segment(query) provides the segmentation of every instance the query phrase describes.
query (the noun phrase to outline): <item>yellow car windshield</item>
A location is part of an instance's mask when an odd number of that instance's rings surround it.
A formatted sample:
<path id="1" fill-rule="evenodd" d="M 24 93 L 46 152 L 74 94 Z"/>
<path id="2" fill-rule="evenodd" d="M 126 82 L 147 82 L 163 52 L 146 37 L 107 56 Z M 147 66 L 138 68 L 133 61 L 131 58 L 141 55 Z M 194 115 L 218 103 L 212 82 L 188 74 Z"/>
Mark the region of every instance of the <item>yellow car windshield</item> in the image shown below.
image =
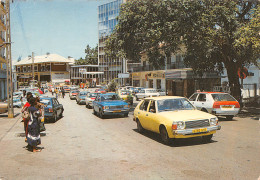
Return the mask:
<path id="1" fill-rule="evenodd" d="M 195 108 L 193 106 L 187 99 L 183 98 L 179 98 L 177 99 L 170 99 L 158 100 L 157 103 L 158 108 L 158 112 L 168 111 L 185 110 L 194 110 Z"/>

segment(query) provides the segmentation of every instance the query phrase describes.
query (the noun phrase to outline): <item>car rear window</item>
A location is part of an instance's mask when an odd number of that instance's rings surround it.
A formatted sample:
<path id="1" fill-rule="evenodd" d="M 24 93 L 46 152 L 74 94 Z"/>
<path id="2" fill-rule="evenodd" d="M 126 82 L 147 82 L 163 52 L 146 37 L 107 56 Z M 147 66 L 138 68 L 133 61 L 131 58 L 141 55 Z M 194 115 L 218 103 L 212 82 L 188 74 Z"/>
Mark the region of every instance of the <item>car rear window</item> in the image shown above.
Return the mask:
<path id="1" fill-rule="evenodd" d="M 232 95 L 226 94 L 211 94 L 215 102 L 216 101 L 236 101 L 236 99 L 231 96 Z"/>

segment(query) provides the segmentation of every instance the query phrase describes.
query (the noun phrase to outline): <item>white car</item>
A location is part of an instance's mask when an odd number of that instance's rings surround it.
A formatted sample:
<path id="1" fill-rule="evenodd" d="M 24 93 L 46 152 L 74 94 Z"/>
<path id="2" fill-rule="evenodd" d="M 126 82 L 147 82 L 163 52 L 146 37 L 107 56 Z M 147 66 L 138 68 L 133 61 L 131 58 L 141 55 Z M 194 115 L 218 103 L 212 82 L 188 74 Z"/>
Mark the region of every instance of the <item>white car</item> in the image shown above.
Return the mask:
<path id="1" fill-rule="evenodd" d="M 101 93 L 88 93 L 85 99 L 86 103 L 86 108 L 90 108 L 93 107 L 93 102 L 97 96 L 97 95 Z"/>
<path id="2" fill-rule="evenodd" d="M 155 90 L 157 89 L 148 88 L 146 89 L 144 89 L 140 91 L 140 92 L 135 95 L 136 96 L 136 100 L 142 99 L 148 97 L 156 97 L 161 95 Z"/>
<path id="3" fill-rule="evenodd" d="M 221 92 L 197 92 L 199 93 L 194 93 L 189 99 L 190 102 L 199 110 L 213 114 L 217 116 L 225 116 L 227 120 L 232 120 L 233 117 L 238 114 L 240 109 L 240 105 L 238 101 L 233 97 L 230 94 Z"/>
<path id="4" fill-rule="evenodd" d="M 160 95 L 161 96 L 166 96 L 166 94 L 165 90 L 161 89 L 157 89 L 157 91 Z"/>

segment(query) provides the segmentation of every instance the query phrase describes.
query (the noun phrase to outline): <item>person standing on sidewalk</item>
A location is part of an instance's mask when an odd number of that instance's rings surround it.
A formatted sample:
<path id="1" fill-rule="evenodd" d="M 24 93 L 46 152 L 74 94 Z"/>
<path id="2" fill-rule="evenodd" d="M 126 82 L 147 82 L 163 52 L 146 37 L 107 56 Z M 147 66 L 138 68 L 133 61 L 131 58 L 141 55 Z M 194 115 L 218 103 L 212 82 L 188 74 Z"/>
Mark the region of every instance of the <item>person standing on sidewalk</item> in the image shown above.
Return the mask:
<path id="1" fill-rule="evenodd" d="M 23 107 L 21 111 L 22 113 L 24 125 L 25 137 L 25 143 L 27 140 L 27 136 L 28 132 L 27 127 L 28 129 L 29 116 L 28 118 L 29 112 L 28 114 L 28 109 L 30 106 L 30 105 L 29 101 L 32 96 L 32 94 L 33 93 L 29 92 L 27 94 L 27 101 L 25 105 Z"/>
<path id="2" fill-rule="evenodd" d="M 41 150 L 42 149 L 37 149 L 37 145 L 41 144 L 40 131 L 40 125 L 38 119 L 38 118 L 42 116 L 41 111 L 37 108 L 37 99 L 33 97 L 31 97 L 29 101 L 30 105 L 31 105 L 28 109 L 28 110 L 30 114 L 30 119 L 28 123 L 28 129 L 27 140 L 29 147 L 31 147 L 33 152 L 40 152 Z"/>

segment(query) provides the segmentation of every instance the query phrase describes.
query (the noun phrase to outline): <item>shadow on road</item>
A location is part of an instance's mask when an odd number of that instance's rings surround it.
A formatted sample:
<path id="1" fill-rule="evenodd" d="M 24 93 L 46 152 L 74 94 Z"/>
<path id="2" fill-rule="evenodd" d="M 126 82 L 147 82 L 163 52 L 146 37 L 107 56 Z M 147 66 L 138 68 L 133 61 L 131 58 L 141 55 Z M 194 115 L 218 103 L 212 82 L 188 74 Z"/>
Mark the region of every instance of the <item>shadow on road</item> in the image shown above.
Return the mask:
<path id="1" fill-rule="evenodd" d="M 176 147 L 191 146 L 200 145 L 204 144 L 215 143 L 219 141 L 211 140 L 211 142 L 207 143 L 204 142 L 201 137 L 194 137 L 192 138 L 175 139 L 174 139 L 170 145 L 168 146 L 172 147 Z M 144 136 L 153 140 L 159 143 L 164 145 L 163 142 L 162 142 L 159 134 L 150 131 L 144 130 L 146 131 L 142 134 L 139 135 L 144 135 Z M 136 128 L 132 130 L 136 132 L 137 133 L 139 133 Z"/>

